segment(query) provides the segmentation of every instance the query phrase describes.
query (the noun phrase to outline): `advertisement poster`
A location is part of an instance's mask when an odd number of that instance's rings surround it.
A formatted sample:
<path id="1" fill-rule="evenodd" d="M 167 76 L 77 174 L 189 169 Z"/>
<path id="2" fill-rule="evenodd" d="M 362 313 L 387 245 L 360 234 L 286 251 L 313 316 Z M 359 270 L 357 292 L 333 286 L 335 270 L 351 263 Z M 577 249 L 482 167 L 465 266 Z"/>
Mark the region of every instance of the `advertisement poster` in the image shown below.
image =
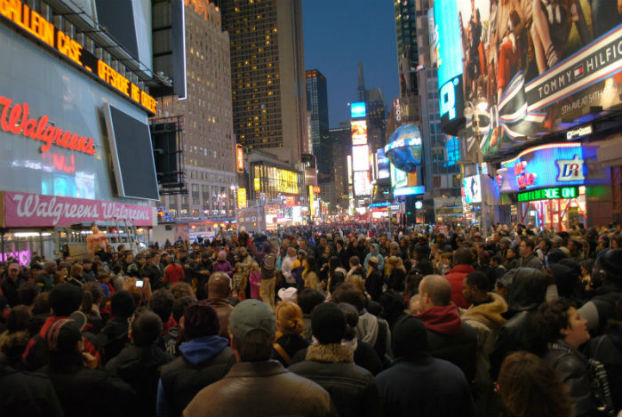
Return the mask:
<path id="1" fill-rule="evenodd" d="M 484 154 L 497 153 L 542 135 L 580 125 L 598 117 L 598 113 L 621 103 L 622 81 L 622 2 L 611 0 L 524 1 L 514 0 L 501 1 L 479 0 L 464 1 L 450 0 L 435 0 L 436 57 L 439 68 L 439 88 L 441 96 L 441 112 L 459 117 L 463 107 L 467 117 L 465 123 L 468 151 L 472 151 L 475 145 L 480 146 Z M 460 103 L 460 93 L 453 94 L 454 100 L 443 100 L 443 73 L 449 81 L 459 73 L 462 82 L 464 103 Z M 456 68 L 457 58 L 443 60 L 449 50 L 460 49 L 449 43 L 455 33 L 459 27 L 462 62 L 462 71 Z M 474 131 L 474 124 L 480 129 Z"/>

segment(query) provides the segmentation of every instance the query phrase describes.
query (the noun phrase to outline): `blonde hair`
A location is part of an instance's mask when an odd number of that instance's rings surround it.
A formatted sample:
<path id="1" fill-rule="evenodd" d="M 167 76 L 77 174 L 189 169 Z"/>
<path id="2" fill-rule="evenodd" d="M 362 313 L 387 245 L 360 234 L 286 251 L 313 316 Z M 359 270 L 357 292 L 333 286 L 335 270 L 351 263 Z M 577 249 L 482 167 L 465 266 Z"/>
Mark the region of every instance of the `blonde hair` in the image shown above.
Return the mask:
<path id="1" fill-rule="evenodd" d="M 345 282 L 351 283 L 352 284 L 358 289 L 364 293 L 366 292 L 365 283 L 365 279 L 360 275 L 354 274 L 350 275 L 352 276 L 346 277 Z"/>
<path id="2" fill-rule="evenodd" d="M 276 337 L 277 339 L 283 335 L 290 334 L 301 334 L 303 329 L 303 313 L 299 306 L 293 302 L 281 301 L 277 305 L 274 311 L 277 325 L 277 330 Z"/>

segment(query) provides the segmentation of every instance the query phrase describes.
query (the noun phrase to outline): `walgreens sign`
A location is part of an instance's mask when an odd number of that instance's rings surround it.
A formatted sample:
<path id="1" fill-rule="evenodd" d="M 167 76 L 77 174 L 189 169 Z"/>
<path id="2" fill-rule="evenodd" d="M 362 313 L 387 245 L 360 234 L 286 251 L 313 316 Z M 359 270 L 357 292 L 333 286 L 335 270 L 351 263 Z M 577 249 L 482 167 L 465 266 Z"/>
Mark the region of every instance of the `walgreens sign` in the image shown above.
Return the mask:
<path id="1" fill-rule="evenodd" d="M 153 210 L 151 206 L 135 205 L 115 202 L 59 197 L 17 192 L 3 192 L 5 227 L 35 227 L 68 226 L 72 224 L 109 221 L 122 221 L 126 220 L 131 224 L 137 226 L 153 226 Z"/>

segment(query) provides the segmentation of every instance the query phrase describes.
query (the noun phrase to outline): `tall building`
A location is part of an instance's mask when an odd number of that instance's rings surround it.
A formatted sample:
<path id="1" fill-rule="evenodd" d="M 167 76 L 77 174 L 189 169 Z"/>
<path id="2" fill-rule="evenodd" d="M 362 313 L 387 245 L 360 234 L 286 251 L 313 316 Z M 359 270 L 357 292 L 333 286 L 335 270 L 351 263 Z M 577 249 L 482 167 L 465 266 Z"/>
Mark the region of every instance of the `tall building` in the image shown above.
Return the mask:
<path id="1" fill-rule="evenodd" d="M 332 171 L 333 181 L 322 187 L 322 195 L 326 191 L 325 197 L 330 204 L 329 211 L 334 213 L 338 205 L 344 209 L 348 209 L 349 199 L 349 178 L 347 162 L 347 156 L 351 154 L 352 145 L 350 124 L 347 122 L 342 122 L 339 127 L 329 129 L 329 136 L 330 148 L 333 162 Z"/>
<path id="2" fill-rule="evenodd" d="M 420 0 L 394 0 L 394 10 L 396 30 L 396 42 L 398 58 L 398 66 L 400 89 L 400 96 L 418 95 L 418 87 L 416 79 L 416 75 L 413 69 L 417 67 L 418 63 L 417 29 L 416 20 L 418 9 L 416 3 L 420 3 Z"/>
<path id="3" fill-rule="evenodd" d="M 319 182 L 325 182 L 327 176 L 329 176 L 332 165 L 332 159 L 330 153 L 329 140 L 328 135 L 329 127 L 327 93 L 327 84 L 325 76 L 316 69 L 306 71 L 306 92 L 311 111 L 310 126 L 310 135 L 312 146 L 312 152 L 318 163 L 318 170 L 320 175 Z"/>
<path id="4" fill-rule="evenodd" d="M 420 102 L 420 111 L 421 129 L 424 151 L 424 179 L 426 190 L 426 198 L 428 203 L 424 205 L 428 210 L 426 214 L 428 222 L 438 221 L 439 217 L 445 220 L 462 216 L 462 203 L 460 197 L 461 188 L 460 169 L 458 163 L 460 156 L 458 139 L 442 133 L 439 106 L 439 97 L 437 85 L 437 69 L 432 69 L 429 44 L 428 12 L 432 2 L 428 0 L 417 0 L 415 17 L 418 48 L 419 54 L 416 61 L 421 64 L 417 72 L 417 80 Z"/>
<path id="5" fill-rule="evenodd" d="M 307 106 L 305 82 L 301 0 L 220 0 L 224 27 L 230 37 L 231 81 L 233 100 L 234 130 L 238 143 L 250 148 L 266 150 L 292 166 L 300 161 L 308 136 Z"/>
<path id="6" fill-rule="evenodd" d="M 185 175 L 185 182 L 188 193 L 162 196 L 161 201 L 172 217 L 182 218 L 235 217 L 237 178 L 235 164 L 235 140 L 233 132 L 229 49 L 229 35 L 222 31 L 220 13 L 217 7 L 207 0 L 195 0 L 186 4 L 185 11 L 186 34 L 187 98 L 182 100 L 175 96 L 161 98 L 158 107 L 158 116 L 152 123 L 176 121 L 183 132 L 180 163 L 180 169 Z"/>
<path id="7" fill-rule="evenodd" d="M 365 86 L 362 62 L 359 61 L 358 68 L 358 80 L 357 93 L 360 102 L 365 102 L 366 106 L 367 136 L 367 141 L 370 146 L 370 149 L 375 150 L 385 145 L 386 127 L 386 105 L 383 93 L 380 88 L 376 88 L 367 90 Z"/>

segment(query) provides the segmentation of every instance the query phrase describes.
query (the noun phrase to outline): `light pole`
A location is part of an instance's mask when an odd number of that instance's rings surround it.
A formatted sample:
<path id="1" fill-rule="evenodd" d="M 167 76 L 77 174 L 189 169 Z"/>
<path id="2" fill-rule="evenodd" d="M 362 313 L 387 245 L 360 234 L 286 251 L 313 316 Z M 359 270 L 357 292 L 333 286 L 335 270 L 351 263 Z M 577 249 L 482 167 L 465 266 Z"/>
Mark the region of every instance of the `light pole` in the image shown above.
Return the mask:
<path id="1" fill-rule="evenodd" d="M 488 224 L 487 214 L 488 216 L 487 191 L 487 181 L 483 184 L 481 180 L 482 176 L 481 168 L 483 165 L 483 155 L 481 149 L 481 140 L 483 135 L 484 129 L 482 129 L 480 115 L 487 115 L 488 105 L 487 101 L 483 98 L 480 97 L 475 100 L 475 104 L 471 101 L 466 102 L 465 111 L 465 116 L 467 119 L 472 118 L 472 127 L 475 138 L 475 142 L 473 146 L 475 146 L 477 154 L 476 173 L 480 179 L 481 196 L 482 200 L 480 206 L 482 235 L 485 240 L 487 236 Z"/>

